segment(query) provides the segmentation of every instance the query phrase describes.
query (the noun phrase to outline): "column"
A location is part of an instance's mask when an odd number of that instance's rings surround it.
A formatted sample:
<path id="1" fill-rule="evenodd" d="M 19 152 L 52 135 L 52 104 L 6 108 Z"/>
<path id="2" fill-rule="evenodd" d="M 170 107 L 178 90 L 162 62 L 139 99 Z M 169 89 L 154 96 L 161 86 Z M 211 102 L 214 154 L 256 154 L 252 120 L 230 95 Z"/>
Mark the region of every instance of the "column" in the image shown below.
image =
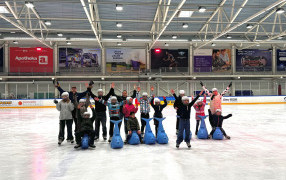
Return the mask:
<path id="1" fill-rule="evenodd" d="M 278 57 L 276 55 L 277 51 L 276 53 L 277 47 L 275 46 L 273 46 L 272 55 L 272 73 L 275 74 L 276 74 L 277 68 L 277 63 L 276 58 Z"/>
<path id="2" fill-rule="evenodd" d="M 101 70 L 103 75 L 106 75 L 106 53 L 105 55 L 106 51 L 105 53 L 105 48 L 102 48 L 102 54 L 101 52 L 102 56 L 101 61 L 102 65 L 100 66 L 102 67 Z"/>
<path id="3" fill-rule="evenodd" d="M 147 72 L 150 72 L 151 66 L 151 62 L 150 51 L 148 51 L 148 47 L 146 47 L 146 68 Z"/>
<path id="4" fill-rule="evenodd" d="M 193 73 L 193 53 L 194 49 L 193 48 L 193 44 L 190 44 L 189 51 L 189 75 L 191 76 Z"/>
<path id="5" fill-rule="evenodd" d="M 59 71 L 59 68 L 58 63 L 59 65 L 58 56 L 58 47 L 57 42 L 53 47 L 53 53 L 54 51 L 53 55 L 54 55 L 53 61 L 54 65 L 54 70 L 53 68 L 54 72 L 54 73 L 56 76 Z"/>
<path id="6" fill-rule="evenodd" d="M 7 41 L 4 46 L 4 70 L 3 71 L 4 73 L 8 73 L 9 71 L 9 45 Z"/>
<path id="7" fill-rule="evenodd" d="M 236 47 L 234 46 L 232 46 L 231 53 L 231 60 L 232 74 L 236 74 Z"/>

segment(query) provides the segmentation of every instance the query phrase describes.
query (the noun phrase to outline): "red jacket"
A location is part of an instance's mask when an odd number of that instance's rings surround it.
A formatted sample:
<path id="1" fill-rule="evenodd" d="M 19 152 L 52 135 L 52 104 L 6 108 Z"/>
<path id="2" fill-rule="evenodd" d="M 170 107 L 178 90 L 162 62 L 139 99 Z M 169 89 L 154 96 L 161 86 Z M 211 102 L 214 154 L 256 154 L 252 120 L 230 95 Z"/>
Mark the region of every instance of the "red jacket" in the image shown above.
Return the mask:
<path id="1" fill-rule="evenodd" d="M 196 120 L 201 120 L 199 116 L 198 118 L 198 115 L 203 116 L 205 116 L 205 110 L 204 110 L 206 103 L 206 97 L 204 97 L 202 104 L 203 105 L 199 107 L 197 104 L 197 103 L 193 105 L 194 108 L 196 112 Z"/>
<path id="2" fill-rule="evenodd" d="M 136 112 L 138 111 L 138 107 L 136 107 L 132 104 L 125 104 L 125 106 L 123 106 L 123 111 L 124 117 L 128 118 L 129 117 L 131 112 L 137 113 Z"/>

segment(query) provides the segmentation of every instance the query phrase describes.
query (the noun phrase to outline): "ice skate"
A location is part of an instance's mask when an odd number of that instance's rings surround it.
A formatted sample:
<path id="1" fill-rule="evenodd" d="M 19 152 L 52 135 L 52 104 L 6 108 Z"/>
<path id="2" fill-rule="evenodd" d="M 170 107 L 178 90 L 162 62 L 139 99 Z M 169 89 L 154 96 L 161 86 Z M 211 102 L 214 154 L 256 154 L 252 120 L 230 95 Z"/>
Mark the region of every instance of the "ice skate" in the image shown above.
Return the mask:
<path id="1" fill-rule="evenodd" d="M 96 147 L 94 144 L 90 144 L 89 147 L 93 148 L 97 148 Z"/>
<path id="2" fill-rule="evenodd" d="M 62 145 L 60 144 L 64 141 L 61 139 L 58 140 L 58 145 Z"/>
<path id="3" fill-rule="evenodd" d="M 231 137 L 227 135 L 224 137 L 227 139 L 231 139 Z"/>
<path id="4" fill-rule="evenodd" d="M 74 142 L 74 140 L 70 140 L 70 143 L 73 144 Z"/>
<path id="5" fill-rule="evenodd" d="M 78 144 L 77 144 L 73 147 L 76 149 L 82 146 Z"/>
<path id="6" fill-rule="evenodd" d="M 109 142 L 110 143 L 112 139 L 112 137 L 109 137 L 108 143 Z"/>
<path id="7" fill-rule="evenodd" d="M 186 143 L 189 149 L 191 148 L 191 146 L 190 142 L 188 142 Z"/>
<path id="8" fill-rule="evenodd" d="M 176 146 L 176 148 L 179 148 L 180 144 L 177 143 Z"/>
<path id="9" fill-rule="evenodd" d="M 104 138 L 103 136 L 104 141 L 108 140 L 107 139 L 106 135 Z"/>
<path id="10" fill-rule="evenodd" d="M 98 139 L 100 138 L 96 136 L 94 139 L 96 141 L 100 140 Z"/>

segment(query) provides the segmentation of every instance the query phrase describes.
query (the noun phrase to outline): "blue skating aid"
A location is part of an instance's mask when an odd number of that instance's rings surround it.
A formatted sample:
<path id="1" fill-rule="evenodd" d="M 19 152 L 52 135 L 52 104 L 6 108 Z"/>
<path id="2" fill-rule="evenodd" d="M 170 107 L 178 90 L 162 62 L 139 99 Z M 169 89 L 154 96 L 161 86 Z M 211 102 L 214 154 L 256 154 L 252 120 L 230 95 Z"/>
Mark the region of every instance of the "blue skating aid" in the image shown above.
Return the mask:
<path id="1" fill-rule="evenodd" d="M 201 122 L 199 130 L 197 135 L 198 139 L 208 139 L 208 133 L 205 123 L 205 118 L 209 116 L 208 115 L 206 116 L 201 116 L 199 115 L 197 116 L 201 118 Z"/>
<path id="2" fill-rule="evenodd" d="M 156 139 L 151 129 L 150 125 L 149 121 L 150 123 L 150 120 L 154 119 L 152 118 L 148 119 L 142 118 L 142 121 L 143 119 L 146 123 L 145 133 L 144 138 L 143 140 L 145 144 L 154 144 L 156 143 Z"/>
<path id="3" fill-rule="evenodd" d="M 162 144 L 167 144 L 168 142 L 168 137 L 166 133 L 165 132 L 162 122 L 165 118 L 154 118 L 158 121 L 159 121 L 158 131 L 157 136 L 157 143 Z"/>
<path id="4" fill-rule="evenodd" d="M 132 131 L 132 133 L 130 139 L 128 140 L 128 144 L 133 145 L 134 145 L 140 144 L 140 139 L 136 131 Z M 128 120 L 128 118 L 124 118 L 127 120 Z"/>
<path id="5" fill-rule="evenodd" d="M 112 139 L 111 142 L 111 148 L 116 149 L 122 148 L 123 146 L 123 141 L 121 136 L 120 135 L 119 127 L 118 125 L 122 120 L 115 121 L 111 120 L 110 120 L 113 124 L 114 123 L 115 126 Z"/>
<path id="6" fill-rule="evenodd" d="M 216 129 L 214 133 L 213 134 L 213 139 L 218 140 L 223 140 L 224 137 L 222 132 L 221 131 L 219 127 L 216 127 Z"/>
<path id="7" fill-rule="evenodd" d="M 84 135 L 81 140 L 81 148 L 84 149 L 88 149 L 89 145 L 89 138 L 88 134 L 84 134 Z"/>
<path id="8" fill-rule="evenodd" d="M 193 139 L 192 138 L 192 133 L 190 129 L 190 131 L 189 140 Z M 185 140 L 185 131 L 184 129 L 183 136 L 184 142 Z M 180 120 L 180 116 L 176 116 L 179 118 Z"/>

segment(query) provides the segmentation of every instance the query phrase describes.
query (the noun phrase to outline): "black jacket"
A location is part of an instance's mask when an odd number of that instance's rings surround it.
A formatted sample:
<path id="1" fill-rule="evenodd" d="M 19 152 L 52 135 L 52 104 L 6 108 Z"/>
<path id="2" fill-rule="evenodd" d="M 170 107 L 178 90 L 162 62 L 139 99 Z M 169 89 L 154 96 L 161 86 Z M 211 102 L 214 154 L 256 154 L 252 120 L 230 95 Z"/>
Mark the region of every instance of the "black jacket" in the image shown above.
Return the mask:
<path id="1" fill-rule="evenodd" d="M 175 93 L 173 95 L 175 99 L 174 106 L 173 104 L 174 108 L 177 108 L 182 105 L 182 97 L 180 96 L 177 97 Z M 177 113 L 178 115 L 178 110 Z"/>
<path id="2" fill-rule="evenodd" d="M 140 130 L 139 122 L 138 121 L 136 117 L 134 118 L 129 117 L 127 123 L 127 129 L 128 131 L 132 131 L 136 130 L 136 131 Z"/>
<path id="3" fill-rule="evenodd" d="M 124 101 L 125 101 L 127 97 L 121 96 L 116 95 L 114 92 L 114 90 L 112 95 L 117 97 L 117 98 L 119 102 Z M 136 90 L 134 90 L 132 96 L 130 97 L 134 99 L 136 96 Z"/>
<path id="4" fill-rule="evenodd" d="M 83 118 L 80 112 L 80 109 L 77 109 L 78 113 L 78 119 L 77 124 L 79 128 L 79 131 L 89 131 L 93 130 L 93 123 L 95 119 L 96 115 L 95 117 L 95 112 L 94 108 L 92 108 L 93 116 L 90 118 Z"/>
<path id="5" fill-rule="evenodd" d="M 85 91 L 81 93 L 77 93 L 77 91 L 74 95 L 72 91 L 68 92 L 69 94 L 69 98 L 73 104 L 77 106 L 77 104 L 81 98 L 82 98 L 87 95 L 88 90 L 86 91 Z M 59 89 L 60 95 L 64 92 L 66 92 L 59 86 L 57 87 L 58 91 Z"/>
<path id="6" fill-rule="evenodd" d="M 221 116 L 216 115 L 212 115 L 212 119 L 213 123 L 212 123 L 214 127 L 222 127 L 222 126 L 224 119 L 228 119 L 228 118 L 232 117 L 232 114 L 228 114 L 227 116 L 223 116 L 219 115 Z"/>
<path id="7" fill-rule="evenodd" d="M 152 98 L 151 102 L 151 106 L 152 106 L 155 112 L 154 113 L 154 117 L 161 118 L 163 117 L 162 112 L 163 109 L 167 106 L 167 102 L 165 98 L 164 100 L 164 104 L 163 105 L 159 104 L 161 105 L 155 105 L 154 102 L 154 98 Z"/>
<path id="8" fill-rule="evenodd" d="M 105 112 L 106 110 L 106 106 L 99 101 L 95 101 L 95 111 L 98 112 Z M 114 94 L 114 90 L 112 87 L 109 92 L 106 96 L 98 96 L 99 100 L 101 100 L 101 99 L 105 101 L 107 101 L 112 94 Z M 90 96 L 94 99 L 96 97 L 98 97 L 92 93 L 91 88 L 88 88 L 88 90 L 90 94 Z"/>
<path id="9" fill-rule="evenodd" d="M 194 104 L 200 96 L 199 94 L 192 102 L 187 105 L 184 105 L 182 102 L 182 100 L 180 104 L 179 103 L 177 114 L 181 117 L 179 118 L 186 119 L 190 119 L 190 117 L 191 109 Z M 175 94 L 174 95 L 175 97 Z"/>

